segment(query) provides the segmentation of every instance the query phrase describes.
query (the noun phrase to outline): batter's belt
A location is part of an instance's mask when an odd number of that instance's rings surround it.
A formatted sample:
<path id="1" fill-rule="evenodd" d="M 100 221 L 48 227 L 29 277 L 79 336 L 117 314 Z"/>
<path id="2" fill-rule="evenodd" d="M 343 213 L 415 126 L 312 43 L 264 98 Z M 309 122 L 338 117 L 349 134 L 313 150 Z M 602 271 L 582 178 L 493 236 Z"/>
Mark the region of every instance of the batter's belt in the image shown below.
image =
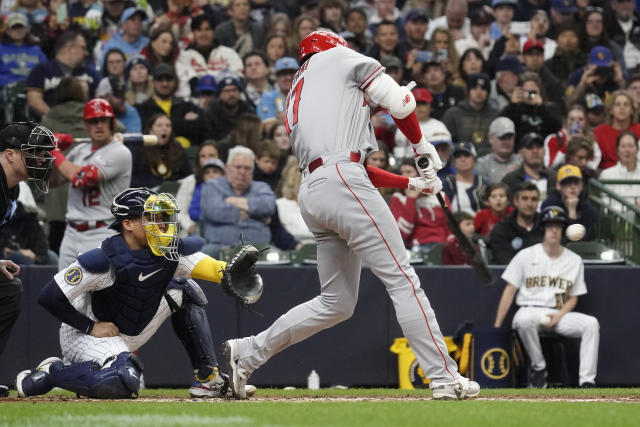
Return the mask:
<path id="1" fill-rule="evenodd" d="M 313 173 L 320 166 L 338 163 L 346 161 L 350 161 L 358 163 L 363 163 L 365 157 L 361 151 L 347 151 L 345 152 L 329 153 L 319 157 L 315 159 L 308 163 L 307 167 L 302 169 L 303 174 L 306 175 Z"/>
<path id="2" fill-rule="evenodd" d="M 80 232 L 84 232 L 90 230 L 105 227 L 109 224 L 103 221 L 91 221 L 83 222 L 67 221 L 67 224 L 71 227 Z"/>

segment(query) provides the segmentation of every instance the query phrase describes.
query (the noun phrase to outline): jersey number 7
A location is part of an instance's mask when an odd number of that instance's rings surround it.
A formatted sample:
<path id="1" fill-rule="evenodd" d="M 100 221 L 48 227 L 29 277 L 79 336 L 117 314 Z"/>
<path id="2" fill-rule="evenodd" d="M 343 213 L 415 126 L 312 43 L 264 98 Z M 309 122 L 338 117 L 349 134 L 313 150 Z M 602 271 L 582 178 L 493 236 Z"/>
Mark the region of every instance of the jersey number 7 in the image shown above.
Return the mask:
<path id="1" fill-rule="evenodd" d="M 286 108 L 285 112 L 284 121 L 285 128 L 288 135 L 292 134 L 291 133 L 291 128 L 297 124 L 298 120 L 298 112 L 299 104 L 304 83 L 304 76 L 290 92 L 287 98 Z M 289 104 L 292 98 L 294 98 L 293 109 L 293 121 L 290 127 L 288 122 L 288 118 Z"/>

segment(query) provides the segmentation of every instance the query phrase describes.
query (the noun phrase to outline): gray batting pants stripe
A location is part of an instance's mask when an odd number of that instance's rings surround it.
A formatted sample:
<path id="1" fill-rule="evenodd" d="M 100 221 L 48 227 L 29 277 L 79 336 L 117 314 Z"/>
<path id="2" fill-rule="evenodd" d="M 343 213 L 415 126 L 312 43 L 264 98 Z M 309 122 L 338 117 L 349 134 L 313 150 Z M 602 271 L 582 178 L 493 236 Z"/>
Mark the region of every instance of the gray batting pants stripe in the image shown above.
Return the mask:
<path id="1" fill-rule="evenodd" d="M 139 335 L 131 336 L 120 334 L 114 337 L 99 338 L 91 336 L 63 323 L 60 330 L 60 340 L 63 358 L 66 363 L 79 363 L 89 361 L 95 362 L 102 366 L 107 358 L 126 352 L 132 352 L 137 350 L 153 336 L 164 321 L 172 314 L 165 298 L 162 298 L 159 308 L 150 322 Z M 178 305 L 182 305 L 183 290 L 172 289 L 167 292 Z"/>
<path id="2" fill-rule="evenodd" d="M 106 227 L 97 228 L 81 232 L 67 225 L 60 247 L 58 269 L 63 270 L 76 260 L 81 253 L 100 247 L 103 240 L 116 234 L 116 232 Z"/>
<path id="3" fill-rule="evenodd" d="M 317 238 L 318 270 L 322 293 L 313 299 L 295 307 L 275 321 L 268 329 L 257 335 L 239 339 L 239 366 L 251 372 L 264 364 L 274 355 L 293 344 L 349 318 L 353 313 L 357 300 L 362 262 L 366 264 L 384 284 L 393 302 L 399 324 L 426 376 L 436 382 L 449 382 L 458 377 L 456 362 L 447 353 L 446 346 L 432 308 L 409 261 L 398 227 L 385 201 L 371 183 L 363 166 L 352 161 L 322 166 L 302 180 L 299 202 L 304 221 Z"/>
<path id="4" fill-rule="evenodd" d="M 580 385 L 586 382 L 595 382 L 597 370 L 599 343 L 599 322 L 595 317 L 576 312 L 569 312 L 563 316 L 555 327 L 551 328 L 552 331 L 564 336 L 575 338 L 581 338 L 580 349 L 579 380 Z M 546 363 L 543 355 L 538 332 L 547 329 L 540 325 L 540 319 L 543 315 L 558 312 L 558 310 L 549 308 L 531 307 L 521 307 L 514 316 L 512 325 L 517 331 L 531 360 L 531 365 L 535 370 L 546 369 Z"/>

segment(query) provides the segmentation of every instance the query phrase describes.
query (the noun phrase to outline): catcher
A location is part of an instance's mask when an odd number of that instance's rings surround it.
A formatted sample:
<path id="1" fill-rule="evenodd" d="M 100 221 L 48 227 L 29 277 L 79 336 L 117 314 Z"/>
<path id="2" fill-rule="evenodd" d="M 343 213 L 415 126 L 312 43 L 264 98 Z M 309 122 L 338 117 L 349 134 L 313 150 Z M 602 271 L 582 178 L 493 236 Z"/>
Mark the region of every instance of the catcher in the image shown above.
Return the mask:
<path id="1" fill-rule="evenodd" d="M 144 365 L 134 352 L 152 337 L 164 320 L 171 316 L 173 328 L 189 355 L 194 372 L 194 380 L 189 391 L 193 398 L 227 397 L 229 378 L 219 370 L 205 308 L 207 301 L 203 292 L 192 278 L 222 283 L 225 290 L 246 305 L 255 303 L 262 294 L 262 278 L 254 271 L 259 253 L 253 246 L 244 245 L 228 264 L 198 252 L 203 243 L 199 237 L 178 238 L 178 210 L 174 196 L 164 193 L 158 194 L 146 188 L 129 188 L 112 199 L 111 211 L 116 219 L 111 226 L 118 234 L 103 241 L 101 247 L 81 254 L 76 261 L 56 274 L 41 291 L 38 302 L 61 321 L 60 342 L 63 358 L 51 357 L 41 362 L 37 368 L 19 373 L 16 380 L 17 395 L 24 397 L 45 394 L 55 386 L 90 398 L 120 399 L 137 397 Z M 247 386 L 246 393 L 255 393 L 255 387 Z"/>

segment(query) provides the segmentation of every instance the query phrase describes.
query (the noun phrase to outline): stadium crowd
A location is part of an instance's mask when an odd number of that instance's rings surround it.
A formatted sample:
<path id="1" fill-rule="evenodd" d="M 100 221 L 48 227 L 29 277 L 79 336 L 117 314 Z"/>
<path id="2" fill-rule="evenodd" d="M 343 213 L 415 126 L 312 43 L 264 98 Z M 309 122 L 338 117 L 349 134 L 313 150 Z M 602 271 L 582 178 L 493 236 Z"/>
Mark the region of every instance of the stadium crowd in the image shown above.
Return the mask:
<path id="1" fill-rule="evenodd" d="M 601 176 L 607 179 L 640 180 L 638 153 L 640 90 L 640 3 L 636 0 L 320 0 L 2 0 L 0 36 L 0 121 L 32 120 L 75 138 L 91 136 L 83 111 L 90 100 L 100 97 L 109 103 L 117 120 L 114 131 L 157 135 L 158 146 L 131 146 L 131 180 L 121 187 L 144 186 L 176 194 L 181 208 L 182 235 L 200 233 L 206 240 L 205 250 L 213 257 L 244 240 L 290 251 L 314 240 L 301 218 L 296 199 L 301 176 L 282 120 L 287 96 L 298 67 L 297 47 L 301 39 L 317 28 L 337 32 L 357 51 L 379 60 L 388 74 L 403 85 L 415 80 L 416 114 L 425 137 L 435 146 L 445 166 L 439 173 L 449 203 L 465 233 L 487 242 L 494 263 L 507 264 L 519 250 L 543 241 L 538 215 L 545 206 L 564 207 L 570 222 L 584 224 L 587 239 L 593 239 L 598 210 L 587 200 L 587 180 Z M 108 226 L 104 221 L 78 221 L 66 211 L 67 186 L 43 195 L 22 184 L 19 210 L 0 236 L 3 257 L 21 264 L 56 264 L 66 227 L 82 232 Z M 408 189 L 396 192 L 383 191 L 407 246 L 426 250 L 441 243 L 444 263 L 461 264 L 467 262 L 448 231 L 443 211 L 435 199 Z M 370 153 L 365 163 L 412 177 L 418 176 L 409 142 L 397 129 L 388 113 L 369 101 L 379 151 Z M 637 195 L 630 186 L 620 185 L 611 188 L 636 204 Z M 17 108 L 20 98 L 26 101 L 25 109 Z M 55 162 L 63 176 L 64 162 Z"/>

